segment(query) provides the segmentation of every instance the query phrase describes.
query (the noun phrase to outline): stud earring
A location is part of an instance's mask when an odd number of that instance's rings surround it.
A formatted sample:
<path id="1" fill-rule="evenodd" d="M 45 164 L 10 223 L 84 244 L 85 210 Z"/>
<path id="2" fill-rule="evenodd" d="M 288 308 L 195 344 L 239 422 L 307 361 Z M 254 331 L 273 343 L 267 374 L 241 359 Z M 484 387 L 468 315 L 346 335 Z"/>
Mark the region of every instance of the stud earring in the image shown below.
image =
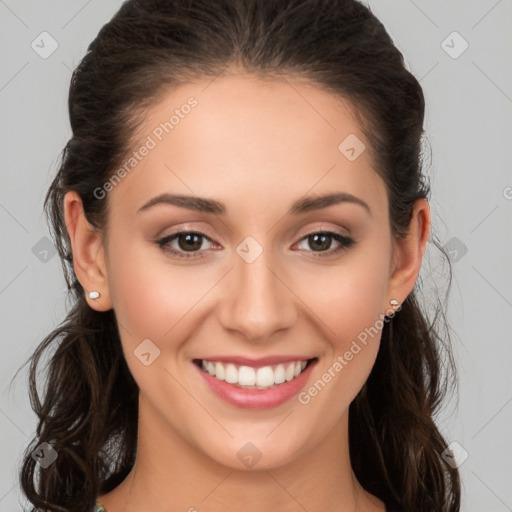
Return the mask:
<path id="1" fill-rule="evenodd" d="M 97 291 L 93 291 L 89 293 L 89 298 L 93 300 L 95 300 L 99 298 L 100 297 L 100 293 Z"/>
<path id="2" fill-rule="evenodd" d="M 398 301 L 394 299 L 391 299 L 389 302 L 391 306 L 396 307 L 400 305 Z"/>

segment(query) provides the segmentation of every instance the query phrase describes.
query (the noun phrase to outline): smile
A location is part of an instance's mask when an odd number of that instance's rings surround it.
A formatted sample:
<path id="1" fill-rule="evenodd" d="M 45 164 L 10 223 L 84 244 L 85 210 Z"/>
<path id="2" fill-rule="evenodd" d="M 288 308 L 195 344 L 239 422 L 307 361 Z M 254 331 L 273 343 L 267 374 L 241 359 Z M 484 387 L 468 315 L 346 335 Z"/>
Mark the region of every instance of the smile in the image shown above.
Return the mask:
<path id="1" fill-rule="evenodd" d="M 230 363 L 225 363 L 218 361 L 210 361 L 202 359 L 194 361 L 202 370 L 218 380 L 226 382 L 242 389 L 256 389 L 261 390 L 274 388 L 280 384 L 291 381 L 298 377 L 305 369 L 312 360 L 291 361 L 274 365 L 263 366 L 258 368 Z"/>

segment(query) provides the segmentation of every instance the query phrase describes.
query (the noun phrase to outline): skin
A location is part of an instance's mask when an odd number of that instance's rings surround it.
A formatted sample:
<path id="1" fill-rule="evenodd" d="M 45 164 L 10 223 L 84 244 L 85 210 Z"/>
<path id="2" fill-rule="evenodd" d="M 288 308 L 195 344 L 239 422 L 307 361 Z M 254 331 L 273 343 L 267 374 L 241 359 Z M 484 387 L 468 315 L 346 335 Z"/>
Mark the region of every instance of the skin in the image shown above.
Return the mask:
<path id="1" fill-rule="evenodd" d="M 198 375 L 191 359 L 219 355 L 244 355 L 255 358 L 274 354 L 319 357 L 305 390 L 317 381 L 362 332 L 389 311 L 391 298 L 402 304 L 416 282 L 431 226 L 428 201 L 416 201 L 407 239 L 396 238 L 390 230 L 387 192 L 381 177 L 373 170 L 368 149 L 352 162 L 339 151 L 338 146 L 351 133 L 370 147 L 348 102 L 299 80 L 264 80 L 248 74 L 238 73 L 174 88 L 149 110 L 139 133 L 141 141 L 192 95 L 199 103 L 105 198 L 109 205 L 108 235 L 86 223 L 79 195 L 70 191 L 65 198 L 65 216 L 72 247 L 75 273 L 86 291 L 99 290 L 101 298 L 87 301 L 96 311 L 115 310 L 127 364 L 140 388 L 138 453 L 134 469 L 120 486 L 98 499 L 109 512 L 191 510 L 214 512 L 242 508 L 248 511 L 385 511 L 383 502 L 364 491 L 352 472 L 348 448 L 348 408 L 370 374 L 380 346 L 380 330 L 316 396 L 303 405 L 295 397 L 278 407 L 262 410 L 243 409 L 227 404 L 209 390 Z M 155 242 L 182 226 L 201 232 L 211 239 L 198 239 L 204 257 L 186 260 L 165 253 Z M 163 192 L 200 196 L 226 203 L 225 215 L 196 212 L 172 205 L 158 205 L 138 213 L 140 206 Z M 305 195 L 335 192 L 351 193 L 369 204 L 371 215 L 361 206 L 348 202 L 297 215 L 285 214 L 292 203 Z M 332 252 L 340 245 L 335 239 L 318 248 L 306 236 L 320 230 L 348 235 L 357 243 L 336 254 Z M 160 349 L 160 356 L 146 367 L 133 353 L 142 340 L 149 339 Z M 255 239 L 264 252 L 250 265 L 235 250 L 248 235 Z M 244 467 L 236 453 L 250 441 L 263 456 L 253 467 Z M 184 251 L 175 238 L 171 247 Z"/>

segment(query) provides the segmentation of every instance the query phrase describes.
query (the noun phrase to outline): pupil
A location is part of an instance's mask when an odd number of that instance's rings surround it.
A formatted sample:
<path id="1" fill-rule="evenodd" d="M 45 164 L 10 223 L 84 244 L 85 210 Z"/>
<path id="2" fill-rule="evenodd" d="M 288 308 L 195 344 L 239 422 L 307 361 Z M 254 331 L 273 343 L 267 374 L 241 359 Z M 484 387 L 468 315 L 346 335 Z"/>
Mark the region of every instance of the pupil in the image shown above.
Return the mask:
<path id="1" fill-rule="evenodd" d="M 179 244 L 181 249 L 199 249 L 201 246 L 201 242 L 196 241 L 200 238 L 197 234 L 187 234 L 185 235 L 181 235 L 179 238 Z M 187 245 L 190 242 L 193 237 L 197 238 L 196 239 L 195 245 L 192 241 L 192 245 L 188 245 L 182 246 L 181 242 L 185 237 Z"/>
<path id="2" fill-rule="evenodd" d="M 314 242 L 314 244 L 313 245 L 317 243 L 317 238 L 322 238 L 324 242 L 319 244 L 321 249 L 329 249 L 330 245 L 330 237 L 325 234 L 314 234 L 309 238 L 313 238 Z"/>

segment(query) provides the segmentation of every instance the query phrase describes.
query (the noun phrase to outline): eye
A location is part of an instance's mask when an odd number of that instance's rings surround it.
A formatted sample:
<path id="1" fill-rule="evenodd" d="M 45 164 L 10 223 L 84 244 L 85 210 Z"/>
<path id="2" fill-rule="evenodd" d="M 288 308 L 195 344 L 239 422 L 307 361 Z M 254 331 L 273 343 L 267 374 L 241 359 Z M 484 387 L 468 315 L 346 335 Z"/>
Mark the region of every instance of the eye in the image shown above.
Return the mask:
<path id="1" fill-rule="evenodd" d="M 203 257 L 203 241 L 213 242 L 207 235 L 200 232 L 182 230 L 171 234 L 157 241 L 157 243 L 163 251 L 179 258 L 198 258 Z M 356 242 L 351 238 L 336 232 L 324 231 L 318 231 L 309 234 L 300 240 L 299 244 L 306 242 L 315 250 L 308 252 L 318 253 L 313 257 L 324 257 L 336 254 L 352 246 Z M 330 250 L 333 238 L 339 244 L 336 249 Z M 173 241 L 177 243 L 177 247 L 172 245 Z"/>
<path id="2" fill-rule="evenodd" d="M 157 242 L 161 249 L 166 252 L 181 258 L 196 258 L 204 256 L 197 252 L 202 248 L 203 240 L 212 241 L 209 237 L 202 233 L 193 231 L 186 231 L 185 230 L 176 232 L 165 237 L 158 241 Z M 177 248 L 173 247 L 170 243 L 176 240 L 178 246 Z"/>
<path id="3" fill-rule="evenodd" d="M 299 243 L 307 242 L 311 248 L 316 248 L 320 250 L 309 251 L 312 252 L 321 254 L 314 254 L 314 257 L 321 257 L 328 256 L 339 253 L 341 251 L 347 249 L 355 243 L 354 239 L 336 232 L 324 231 L 316 231 L 318 232 L 311 233 L 302 239 Z M 332 244 L 332 238 L 339 244 L 337 248 L 333 250 L 329 250 Z"/>

